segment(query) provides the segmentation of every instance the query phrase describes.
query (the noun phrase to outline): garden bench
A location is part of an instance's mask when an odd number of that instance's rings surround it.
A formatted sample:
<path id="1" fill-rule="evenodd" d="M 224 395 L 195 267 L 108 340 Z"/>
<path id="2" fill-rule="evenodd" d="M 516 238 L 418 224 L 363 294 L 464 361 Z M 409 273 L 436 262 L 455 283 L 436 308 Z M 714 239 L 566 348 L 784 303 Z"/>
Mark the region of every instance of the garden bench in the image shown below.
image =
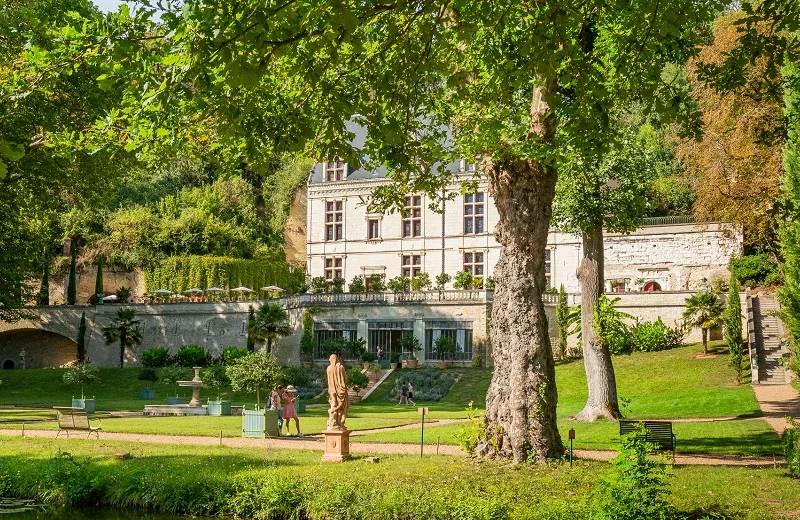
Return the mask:
<path id="1" fill-rule="evenodd" d="M 99 440 L 99 431 L 102 429 L 101 426 L 91 426 L 89 422 L 88 416 L 85 410 L 80 408 L 66 407 L 53 407 L 56 411 L 59 430 L 57 437 L 63 432 L 69 437 L 69 431 L 78 431 L 87 432 L 87 437 L 95 434 Z"/>
<path id="2" fill-rule="evenodd" d="M 628 434 L 633 433 L 638 425 L 643 425 L 646 431 L 644 437 L 645 441 L 656 446 L 658 450 L 662 450 L 671 451 L 674 459 L 675 455 L 676 437 L 673 431 L 671 422 L 665 421 L 648 421 L 620 420 L 619 423 L 621 437 Z"/>

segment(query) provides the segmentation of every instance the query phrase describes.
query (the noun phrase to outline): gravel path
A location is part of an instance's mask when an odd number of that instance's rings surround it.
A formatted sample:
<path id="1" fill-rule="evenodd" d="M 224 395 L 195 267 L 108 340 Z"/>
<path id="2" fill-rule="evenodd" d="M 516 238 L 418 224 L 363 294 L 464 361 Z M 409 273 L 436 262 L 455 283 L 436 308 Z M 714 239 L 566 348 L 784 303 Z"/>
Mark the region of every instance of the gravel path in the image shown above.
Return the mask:
<path id="1" fill-rule="evenodd" d="M 764 418 L 777 433 L 782 434 L 788 425 L 786 418 L 787 416 L 796 419 L 800 419 L 800 393 L 790 385 L 753 385 L 753 389 L 763 414 Z"/>

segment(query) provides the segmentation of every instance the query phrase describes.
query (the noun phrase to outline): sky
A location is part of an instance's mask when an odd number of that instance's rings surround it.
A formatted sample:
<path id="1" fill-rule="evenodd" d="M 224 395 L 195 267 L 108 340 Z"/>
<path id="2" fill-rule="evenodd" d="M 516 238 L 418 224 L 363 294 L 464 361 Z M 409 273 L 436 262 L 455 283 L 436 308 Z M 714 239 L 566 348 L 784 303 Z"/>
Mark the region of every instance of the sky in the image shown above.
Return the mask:
<path id="1" fill-rule="evenodd" d="M 106 12 L 112 11 L 116 11 L 118 7 L 124 0 L 90 0 L 99 7 L 101 11 Z"/>

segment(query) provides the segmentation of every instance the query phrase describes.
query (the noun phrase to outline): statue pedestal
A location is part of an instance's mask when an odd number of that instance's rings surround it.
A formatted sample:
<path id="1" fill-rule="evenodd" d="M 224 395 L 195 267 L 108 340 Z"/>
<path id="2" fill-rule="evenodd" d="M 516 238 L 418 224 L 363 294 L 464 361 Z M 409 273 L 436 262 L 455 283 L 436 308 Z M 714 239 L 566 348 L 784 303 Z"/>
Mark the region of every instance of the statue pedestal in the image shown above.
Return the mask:
<path id="1" fill-rule="evenodd" d="M 325 438 L 325 452 L 322 458 L 322 462 L 342 462 L 350 459 L 349 446 L 349 430 L 326 430 L 322 432 Z"/>

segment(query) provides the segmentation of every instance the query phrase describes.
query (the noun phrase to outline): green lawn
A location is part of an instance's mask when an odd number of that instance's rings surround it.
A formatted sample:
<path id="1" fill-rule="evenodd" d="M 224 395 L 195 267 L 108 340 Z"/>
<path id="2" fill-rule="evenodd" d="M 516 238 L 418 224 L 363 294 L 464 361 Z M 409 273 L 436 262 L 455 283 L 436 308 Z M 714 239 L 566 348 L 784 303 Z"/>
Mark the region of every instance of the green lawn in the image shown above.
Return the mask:
<path id="1" fill-rule="evenodd" d="M 577 519 L 586 517 L 586 499 L 593 485 L 608 466 L 603 463 L 577 461 L 572 469 L 565 463 L 510 468 L 504 463 L 478 462 L 452 457 L 382 456 L 379 464 L 366 464 L 358 457 L 345 464 L 320 464 L 320 452 L 289 450 L 246 450 L 212 446 L 153 445 L 124 442 L 3 438 L 0 444 L 0 484 L 7 496 L 27 497 L 59 504 L 85 501 L 106 505 L 203 515 L 238 514 L 243 517 L 378 518 L 452 518 Z M 792 515 L 800 508 L 800 489 L 780 470 L 739 467 L 676 467 L 669 469 L 670 499 L 681 517 L 769 519 Z M 116 460 L 112 454 L 123 451 L 133 454 L 130 460 Z"/>

